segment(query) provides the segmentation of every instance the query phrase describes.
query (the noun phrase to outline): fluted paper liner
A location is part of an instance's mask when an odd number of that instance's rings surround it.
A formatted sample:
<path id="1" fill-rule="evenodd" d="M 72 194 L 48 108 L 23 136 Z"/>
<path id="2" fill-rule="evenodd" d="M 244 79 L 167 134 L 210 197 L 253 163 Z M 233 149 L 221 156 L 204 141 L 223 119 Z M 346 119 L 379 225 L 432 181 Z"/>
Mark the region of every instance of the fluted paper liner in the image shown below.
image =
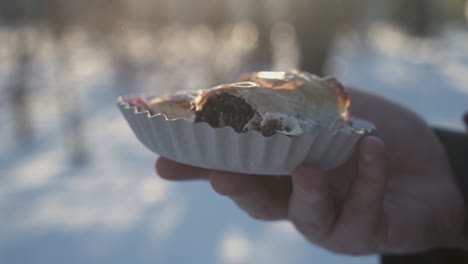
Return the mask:
<path id="1" fill-rule="evenodd" d="M 293 137 L 289 137 L 282 134 L 276 134 L 268 138 L 256 131 L 249 131 L 245 133 L 237 133 L 230 127 L 214 128 L 204 122 L 194 123 L 184 119 L 169 120 L 162 114 L 151 116 L 147 111 L 139 112 L 136 107 L 130 107 L 127 102 L 136 97 L 118 97 L 117 104 L 139 141 L 153 152 L 163 157 L 182 163 L 204 168 L 242 173 L 265 175 L 289 175 L 295 167 L 302 163 L 318 164 L 326 169 L 332 169 L 344 163 L 353 153 L 356 144 L 363 135 L 370 132 L 374 129 L 373 125 L 364 120 L 353 119 L 353 127 L 346 129 L 340 129 L 333 132 L 319 127 L 312 132 Z"/>

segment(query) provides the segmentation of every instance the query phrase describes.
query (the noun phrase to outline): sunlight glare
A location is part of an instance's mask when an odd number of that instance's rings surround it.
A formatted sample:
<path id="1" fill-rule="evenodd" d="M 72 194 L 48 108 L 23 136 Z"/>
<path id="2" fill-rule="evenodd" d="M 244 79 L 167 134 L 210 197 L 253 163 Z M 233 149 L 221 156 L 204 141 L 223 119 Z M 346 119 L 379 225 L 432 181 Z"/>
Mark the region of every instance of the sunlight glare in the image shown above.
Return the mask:
<path id="1" fill-rule="evenodd" d="M 224 235 L 221 242 L 221 258 L 223 263 L 240 263 L 244 262 L 248 259 L 251 254 L 251 244 L 246 235 L 238 230 L 228 230 Z"/>

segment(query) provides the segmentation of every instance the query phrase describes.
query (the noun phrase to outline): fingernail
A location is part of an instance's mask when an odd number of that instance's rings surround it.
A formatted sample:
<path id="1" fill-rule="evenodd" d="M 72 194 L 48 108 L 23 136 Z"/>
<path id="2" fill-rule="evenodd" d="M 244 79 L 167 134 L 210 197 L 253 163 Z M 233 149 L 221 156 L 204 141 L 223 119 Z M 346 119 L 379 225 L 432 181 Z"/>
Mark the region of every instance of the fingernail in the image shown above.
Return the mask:
<path id="1" fill-rule="evenodd" d="M 297 195 L 298 195 L 303 199 L 305 199 L 309 201 L 314 202 L 320 200 L 320 194 L 319 194 L 316 192 L 306 191 L 302 188 L 301 188 L 296 184 L 295 183 L 294 187 L 296 191 Z"/>
<path id="2" fill-rule="evenodd" d="M 372 162 L 373 158 L 372 154 L 364 152 L 363 154 L 362 152 L 362 157 L 364 161 L 369 163 Z"/>
<path id="3" fill-rule="evenodd" d="M 312 202 L 316 202 L 320 201 L 322 196 L 316 193 L 309 193 L 307 196 L 308 201 Z"/>
<path id="4" fill-rule="evenodd" d="M 320 199 L 321 195 L 320 191 L 322 190 L 325 183 L 325 179 L 323 173 L 319 168 L 309 165 L 304 165 L 299 167 L 294 171 L 292 176 L 293 184 L 295 191 L 298 195 L 304 199 L 311 201 L 315 201 Z"/>
<path id="5" fill-rule="evenodd" d="M 361 157 L 364 162 L 368 162 L 368 163 L 372 162 L 373 158 L 373 155 L 368 144 L 369 144 L 368 142 L 364 142 L 364 144 L 361 149 Z"/>
<path id="6" fill-rule="evenodd" d="M 363 143 L 362 146 L 360 155 L 364 162 L 370 163 L 371 162 L 375 159 L 374 154 L 374 149 L 372 145 L 376 143 L 375 141 L 379 141 L 379 139 L 371 136 L 366 138 L 365 138 Z"/>

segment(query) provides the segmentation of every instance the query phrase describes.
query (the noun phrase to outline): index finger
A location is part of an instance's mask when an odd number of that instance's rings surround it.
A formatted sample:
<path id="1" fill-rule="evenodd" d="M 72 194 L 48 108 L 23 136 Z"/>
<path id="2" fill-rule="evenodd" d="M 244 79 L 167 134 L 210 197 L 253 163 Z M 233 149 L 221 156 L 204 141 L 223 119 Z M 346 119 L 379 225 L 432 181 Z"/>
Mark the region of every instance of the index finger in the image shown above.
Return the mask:
<path id="1" fill-rule="evenodd" d="M 207 169 L 201 168 L 179 163 L 162 157 L 159 157 L 156 161 L 155 165 L 156 173 L 161 177 L 168 180 L 180 181 L 185 180 L 208 180 L 210 175 L 212 171 Z"/>

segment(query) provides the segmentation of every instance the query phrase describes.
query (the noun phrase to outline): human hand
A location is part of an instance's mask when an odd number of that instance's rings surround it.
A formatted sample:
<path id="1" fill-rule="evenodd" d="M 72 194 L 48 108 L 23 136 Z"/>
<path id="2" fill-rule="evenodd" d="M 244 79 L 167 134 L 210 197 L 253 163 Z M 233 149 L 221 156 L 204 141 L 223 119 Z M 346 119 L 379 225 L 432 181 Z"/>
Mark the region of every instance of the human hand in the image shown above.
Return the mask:
<path id="1" fill-rule="evenodd" d="M 437 247 L 462 247 L 462 232 L 466 215 L 462 197 L 448 163 L 446 155 L 440 143 L 427 125 L 414 114 L 407 110 L 382 98 L 352 89 L 348 89 L 351 95 L 353 116 L 364 118 L 373 122 L 378 128 L 374 136 L 368 136 L 361 140 L 353 157 L 341 167 L 331 171 L 324 171 L 314 165 L 302 165 L 295 169 L 291 176 L 268 176 L 246 175 L 202 169 L 173 162 L 163 158 L 158 159 L 156 169 L 161 177 L 171 180 L 182 180 L 207 179 L 217 192 L 230 198 L 242 209 L 256 219 L 269 220 L 290 220 L 302 234 L 313 243 L 334 252 L 347 254 L 410 253 Z"/>

